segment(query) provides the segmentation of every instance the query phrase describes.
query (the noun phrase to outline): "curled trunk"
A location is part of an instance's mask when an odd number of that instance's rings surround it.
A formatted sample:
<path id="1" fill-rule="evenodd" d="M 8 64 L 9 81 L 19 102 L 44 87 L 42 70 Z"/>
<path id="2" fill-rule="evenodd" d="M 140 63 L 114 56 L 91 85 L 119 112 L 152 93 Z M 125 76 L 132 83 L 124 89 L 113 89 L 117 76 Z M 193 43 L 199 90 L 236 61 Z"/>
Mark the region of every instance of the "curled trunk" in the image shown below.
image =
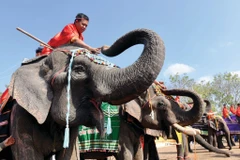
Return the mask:
<path id="1" fill-rule="evenodd" d="M 120 69 L 116 69 L 104 70 L 98 72 L 93 75 L 93 79 L 98 80 L 97 91 L 94 97 L 103 97 L 103 101 L 109 102 L 113 104 L 122 104 L 127 102 L 135 98 L 149 87 L 157 77 L 162 67 L 164 61 L 165 55 L 165 48 L 163 42 L 159 36 L 154 32 L 150 30 L 144 29 L 138 29 L 130 32 L 117 40 L 109 49 L 103 51 L 101 52 L 107 56 L 115 56 L 121 53 L 128 48 L 137 44 L 143 44 L 144 48 L 142 53 L 140 57 L 131 65 L 125 68 Z M 100 82 L 99 79 L 103 79 Z"/>
<path id="2" fill-rule="evenodd" d="M 180 106 L 175 101 L 171 101 L 172 109 L 172 111 L 176 117 L 176 122 L 174 122 L 171 118 L 169 121 L 171 122 L 172 120 L 172 123 L 178 123 L 183 126 L 191 125 L 196 122 L 201 118 L 203 109 L 203 101 L 200 96 L 196 93 L 192 91 L 180 89 L 175 89 L 171 90 L 163 90 L 162 92 L 166 95 L 184 96 L 188 97 L 192 99 L 194 104 L 192 108 L 188 111 L 186 111 L 180 108 Z"/>

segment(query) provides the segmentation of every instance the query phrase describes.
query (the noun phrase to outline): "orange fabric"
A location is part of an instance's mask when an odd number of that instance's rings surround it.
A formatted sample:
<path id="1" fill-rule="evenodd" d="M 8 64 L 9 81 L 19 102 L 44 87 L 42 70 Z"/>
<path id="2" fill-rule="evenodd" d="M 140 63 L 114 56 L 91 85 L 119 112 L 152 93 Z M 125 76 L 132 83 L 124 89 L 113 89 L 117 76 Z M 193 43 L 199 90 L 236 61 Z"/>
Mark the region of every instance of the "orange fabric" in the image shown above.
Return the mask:
<path id="1" fill-rule="evenodd" d="M 84 39 L 83 35 L 78 33 L 76 26 L 72 23 L 73 24 L 69 24 L 64 27 L 62 31 L 56 34 L 48 43 L 51 47 L 55 48 L 65 44 L 70 43 L 72 38 L 75 37 L 80 38 L 78 39 L 84 40 Z M 52 50 L 48 48 L 44 47 L 42 51 L 41 55 L 46 55 L 50 54 Z"/>
<path id="2" fill-rule="evenodd" d="M 2 94 L 0 98 L 0 105 L 1 105 L 6 101 L 10 98 L 8 97 L 10 97 L 8 87 Z"/>
<path id="3" fill-rule="evenodd" d="M 236 112 L 236 114 L 239 118 L 240 116 L 240 106 L 238 106 Z"/>
<path id="4" fill-rule="evenodd" d="M 230 110 L 235 116 L 236 112 L 236 111 L 233 105 L 231 105 Z"/>
<path id="5" fill-rule="evenodd" d="M 176 96 L 175 101 L 179 103 L 180 103 L 180 97 L 178 96 Z"/>
<path id="6" fill-rule="evenodd" d="M 225 107 L 224 106 L 222 112 L 223 118 L 225 118 L 229 117 L 229 112 L 227 108 Z"/>
<path id="7" fill-rule="evenodd" d="M 214 119 L 215 118 L 214 115 L 213 111 L 211 109 L 207 114 L 207 118 L 210 120 Z"/>

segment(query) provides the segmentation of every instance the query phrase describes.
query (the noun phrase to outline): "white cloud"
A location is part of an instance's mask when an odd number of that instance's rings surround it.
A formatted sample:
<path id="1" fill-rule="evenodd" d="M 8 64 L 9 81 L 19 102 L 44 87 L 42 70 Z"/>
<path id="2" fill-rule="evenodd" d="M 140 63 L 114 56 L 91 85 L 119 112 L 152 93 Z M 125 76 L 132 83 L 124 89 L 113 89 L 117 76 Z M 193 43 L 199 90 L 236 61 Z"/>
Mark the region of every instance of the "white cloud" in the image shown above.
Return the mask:
<path id="1" fill-rule="evenodd" d="M 175 63 L 177 64 L 170 65 L 166 70 L 164 73 L 165 76 L 174 75 L 176 74 L 181 75 L 185 73 L 190 73 L 194 71 L 195 71 L 195 69 L 187 65 L 183 64 Z"/>
<path id="2" fill-rule="evenodd" d="M 204 77 L 200 77 L 197 81 L 197 83 L 205 83 L 210 82 L 214 79 L 213 78 L 212 76 L 202 76 Z"/>
<path id="3" fill-rule="evenodd" d="M 236 75 L 240 76 L 240 71 L 232 71 L 231 74 L 238 74 Z"/>

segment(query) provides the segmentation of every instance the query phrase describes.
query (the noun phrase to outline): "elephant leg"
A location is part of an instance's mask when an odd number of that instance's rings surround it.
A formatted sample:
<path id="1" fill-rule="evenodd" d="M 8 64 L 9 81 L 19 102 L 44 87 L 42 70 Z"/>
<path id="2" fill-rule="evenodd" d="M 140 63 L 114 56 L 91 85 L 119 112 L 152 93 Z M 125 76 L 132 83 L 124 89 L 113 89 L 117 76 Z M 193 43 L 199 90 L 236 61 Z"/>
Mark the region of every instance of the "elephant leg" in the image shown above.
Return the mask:
<path id="1" fill-rule="evenodd" d="M 71 128 L 70 133 L 70 135 L 69 148 L 64 149 L 60 151 L 56 154 L 56 160 L 79 160 L 80 158 L 78 146 L 77 140 L 78 132 L 78 127 L 73 127 L 75 128 Z"/>
<path id="2" fill-rule="evenodd" d="M 191 148 L 191 142 L 193 141 L 193 137 L 192 136 L 188 136 L 187 142 L 188 144 L 188 148 L 189 152 L 191 152 L 192 154 L 193 150 Z"/>
<path id="3" fill-rule="evenodd" d="M 33 131 L 35 127 L 34 123 L 38 124 L 37 123 L 36 120 L 32 117 L 27 112 L 17 105 L 14 105 L 12 109 L 11 118 L 11 126 L 10 131 L 12 135 L 15 139 L 15 144 L 11 146 L 12 153 L 13 157 L 14 160 L 44 160 L 44 157 L 42 153 L 35 149 L 33 137 Z"/>
<path id="4" fill-rule="evenodd" d="M 226 147 L 223 145 L 222 136 L 223 135 L 219 135 L 218 137 L 217 135 L 217 142 L 218 146 L 217 144 L 218 148 L 222 149 Z"/>
<path id="5" fill-rule="evenodd" d="M 123 121 L 120 122 L 119 141 L 119 147 L 118 158 L 121 160 L 141 160 L 144 158 L 143 155 L 143 149 L 140 140 L 140 135 L 142 134 L 139 134 L 127 123 Z"/>
<path id="6" fill-rule="evenodd" d="M 184 158 L 185 160 L 189 159 L 189 152 L 188 148 L 189 150 L 188 143 L 187 135 L 183 134 L 182 136 L 182 140 L 184 149 Z"/>
<path id="7" fill-rule="evenodd" d="M 155 139 L 155 137 L 147 135 L 145 135 L 144 144 L 144 160 L 158 160 L 160 159 L 158 153 L 156 146 Z"/>
<path id="8" fill-rule="evenodd" d="M 227 125 L 225 123 L 223 129 L 225 133 L 225 137 L 227 141 L 228 147 L 229 145 L 229 150 L 233 149 L 232 148 L 231 137 L 229 129 Z"/>
<path id="9" fill-rule="evenodd" d="M 216 146 L 216 135 L 215 130 L 214 130 L 210 127 L 208 127 L 208 143 L 214 146 L 215 148 Z"/>
<path id="10" fill-rule="evenodd" d="M 236 146 L 236 145 L 234 140 L 236 135 L 231 136 L 231 140 L 230 138 L 232 146 Z"/>
<path id="11" fill-rule="evenodd" d="M 184 151 L 183 153 L 184 149 L 184 148 L 182 144 L 178 144 L 176 145 L 177 153 L 177 160 L 184 160 Z"/>
<path id="12" fill-rule="evenodd" d="M 217 137 L 215 129 L 213 132 L 213 146 L 216 147 L 217 147 Z"/>

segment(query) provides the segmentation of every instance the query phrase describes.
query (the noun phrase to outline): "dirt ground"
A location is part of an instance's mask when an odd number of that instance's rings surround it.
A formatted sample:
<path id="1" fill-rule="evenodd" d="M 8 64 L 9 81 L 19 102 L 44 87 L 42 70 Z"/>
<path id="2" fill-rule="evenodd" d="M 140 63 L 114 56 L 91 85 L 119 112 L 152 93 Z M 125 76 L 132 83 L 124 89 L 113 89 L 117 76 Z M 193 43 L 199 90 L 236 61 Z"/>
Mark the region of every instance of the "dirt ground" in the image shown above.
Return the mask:
<path id="1" fill-rule="evenodd" d="M 196 145 L 196 150 L 195 149 L 194 153 L 190 153 L 189 157 L 190 155 L 191 160 L 240 160 L 240 150 L 239 146 L 233 146 L 233 149 L 229 151 L 228 149 L 223 149 L 231 153 L 231 157 L 226 157 L 226 156 L 221 154 L 217 154 L 213 152 L 209 152 L 209 151 L 205 149 L 201 146 L 197 144 Z M 168 145 L 170 146 L 166 146 L 158 147 L 158 149 L 160 160 L 176 160 L 176 149 L 175 145 Z M 190 148 L 194 148 L 194 146 L 193 146 Z"/>

